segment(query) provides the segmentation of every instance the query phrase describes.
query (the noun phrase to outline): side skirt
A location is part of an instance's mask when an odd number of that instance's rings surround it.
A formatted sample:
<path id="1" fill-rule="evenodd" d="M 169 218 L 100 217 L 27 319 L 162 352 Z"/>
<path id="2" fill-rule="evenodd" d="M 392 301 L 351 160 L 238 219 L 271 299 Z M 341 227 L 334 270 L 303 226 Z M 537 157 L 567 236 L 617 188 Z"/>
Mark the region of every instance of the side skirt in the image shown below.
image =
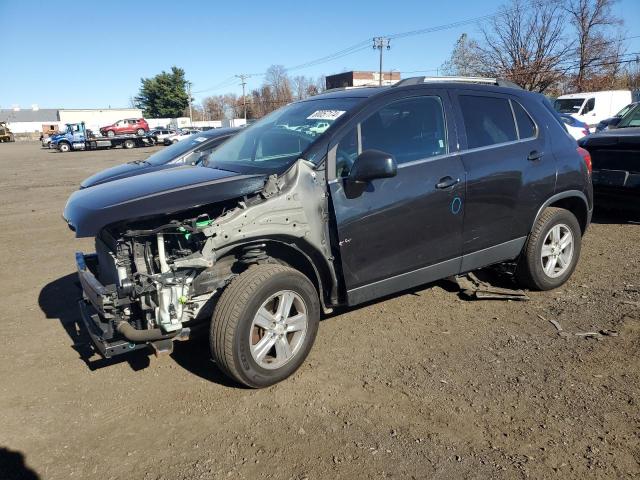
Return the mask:
<path id="1" fill-rule="evenodd" d="M 504 261 L 515 259 L 520 253 L 528 237 L 520 237 L 482 250 L 441 262 L 437 264 L 425 267 L 352 289 L 347 291 L 347 304 L 352 306 L 405 290 L 420 285 L 436 281 L 462 272 L 466 272 Z"/>

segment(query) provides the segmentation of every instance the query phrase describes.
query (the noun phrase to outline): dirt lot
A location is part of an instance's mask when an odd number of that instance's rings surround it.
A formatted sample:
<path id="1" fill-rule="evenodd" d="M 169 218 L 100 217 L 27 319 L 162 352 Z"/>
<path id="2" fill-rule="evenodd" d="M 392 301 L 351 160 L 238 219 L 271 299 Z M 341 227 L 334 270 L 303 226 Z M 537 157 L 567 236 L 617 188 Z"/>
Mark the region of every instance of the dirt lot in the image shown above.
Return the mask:
<path id="1" fill-rule="evenodd" d="M 142 354 L 113 363 L 88 356 L 87 338 L 78 330 L 73 252 L 79 249 L 91 250 L 91 240 L 75 240 L 61 218 L 64 202 L 84 177 L 107 166 L 148 156 L 150 149 L 120 150 L 62 154 L 40 149 L 36 143 L 0 144 L 0 268 L 2 347 L 0 351 L 0 478 L 85 479 L 316 478 L 637 478 L 640 474 L 640 225 L 615 219 L 597 218 L 584 240 L 582 258 L 573 279 L 561 290 L 531 294 L 530 302 L 464 301 L 446 281 L 327 318 L 321 324 L 316 344 L 306 364 L 288 381 L 263 391 L 246 390 L 226 382 L 209 358 L 206 336 L 179 345 L 171 357 L 157 358 Z M 557 320 L 569 333 L 613 329 L 620 335 L 600 340 L 558 336 L 552 324 L 538 317 Z"/>

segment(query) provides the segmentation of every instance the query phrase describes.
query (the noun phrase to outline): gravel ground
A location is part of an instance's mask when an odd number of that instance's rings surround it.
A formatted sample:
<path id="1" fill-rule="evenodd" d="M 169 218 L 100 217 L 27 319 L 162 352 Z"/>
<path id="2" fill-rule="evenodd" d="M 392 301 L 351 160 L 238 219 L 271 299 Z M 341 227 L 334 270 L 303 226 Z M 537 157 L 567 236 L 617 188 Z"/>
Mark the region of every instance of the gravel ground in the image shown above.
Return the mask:
<path id="1" fill-rule="evenodd" d="M 530 302 L 464 301 L 450 283 L 442 282 L 333 315 L 322 322 L 316 343 L 306 363 L 292 378 L 267 390 L 248 390 L 229 383 L 210 360 L 205 336 L 178 344 L 172 356 L 157 358 L 142 352 L 114 363 L 91 356 L 85 335 L 78 329 L 77 290 L 73 253 L 93 248 L 91 240 L 75 240 L 61 218 L 64 202 L 83 178 L 110 165 L 146 157 L 152 149 L 59 153 L 41 149 L 36 143 L 0 144 L 0 252 L 3 342 L 0 351 L 0 478 L 85 479 L 316 478 L 507 478 L 640 478 L 640 368 L 640 225 L 619 219 L 597 218 L 584 239 L 582 257 L 573 278 L 560 290 L 530 294 Z M 615 329 L 620 335 L 599 340 L 574 336 L 560 337 L 549 320 L 557 320 L 568 333 Z"/>

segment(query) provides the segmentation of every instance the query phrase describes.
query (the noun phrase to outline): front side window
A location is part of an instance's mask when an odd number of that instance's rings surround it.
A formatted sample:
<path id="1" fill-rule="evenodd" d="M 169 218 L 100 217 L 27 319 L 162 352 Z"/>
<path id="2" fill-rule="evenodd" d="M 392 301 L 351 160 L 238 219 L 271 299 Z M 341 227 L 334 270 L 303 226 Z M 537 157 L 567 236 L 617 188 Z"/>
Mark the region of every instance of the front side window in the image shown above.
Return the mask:
<path id="1" fill-rule="evenodd" d="M 590 98 L 586 102 L 582 112 L 583 115 L 590 112 L 594 109 L 595 105 L 595 98 Z"/>
<path id="2" fill-rule="evenodd" d="M 436 96 L 421 96 L 395 101 L 375 112 L 357 126 L 351 129 L 338 143 L 336 151 L 336 176 L 347 176 L 358 154 L 365 150 L 379 150 L 392 155 L 398 164 L 419 160 L 447 153 L 448 149 L 445 118 L 441 99 Z M 360 131 L 361 149 L 358 144 L 358 131 Z"/>
<path id="3" fill-rule="evenodd" d="M 440 98 L 436 96 L 425 96 L 403 99 L 392 103 L 384 107 L 361 123 L 362 150 L 376 149 L 393 155 L 398 164 L 405 163 L 447 153 L 448 148 L 443 106 Z"/>
<path id="4" fill-rule="evenodd" d="M 640 106 L 629 112 L 628 112 L 626 116 L 622 119 L 618 125 L 619 128 L 630 127 L 636 127 L 640 126 Z"/>
<path id="5" fill-rule="evenodd" d="M 483 147 L 518 140 L 513 114 L 508 100 L 504 98 L 465 95 L 460 95 L 459 100 L 467 137 L 468 149 Z"/>
<path id="6" fill-rule="evenodd" d="M 345 177 L 349 174 L 351 167 L 359 153 L 358 146 L 358 135 L 357 137 L 358 127 L 354 127 L 341 139 L 336 148 L 336 173 L 337 177 Z"/>

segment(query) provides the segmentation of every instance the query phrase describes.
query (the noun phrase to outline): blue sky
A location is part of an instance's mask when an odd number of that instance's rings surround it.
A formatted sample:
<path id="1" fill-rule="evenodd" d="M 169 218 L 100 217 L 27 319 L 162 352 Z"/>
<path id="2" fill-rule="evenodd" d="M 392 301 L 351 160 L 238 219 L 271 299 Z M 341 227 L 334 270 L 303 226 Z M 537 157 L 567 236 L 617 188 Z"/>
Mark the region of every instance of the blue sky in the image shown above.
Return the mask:
<path id="1" fill-rule="evenodd" d="M 150 2 L 119 1 L 95 2 L 88 0 L 69 7 L 63 1 L 57 9 L 51 2 L 23 0 L 0 0 L 0 36 L 3 46 L 0 80 L 0 109 L 17 105 L 25 109 L 36 103 L 42 108 L 96 108 L 128 106 L 129 98 L 137 93 L 141 77 L 152 76 L 175 65 L 185 69 L 198 101 L 207 95 L 242 91 L 234 81 L 223 83 L 235 74 L 263 72 L 271 63 L 291 67 L 328 55 L 377 36 L 428 28 L 495 13 L 503 0 L 313 1 L 199 1 L 184 2 L 157 0 Z M 477 25 L 472 24 L 393 41 L 385 57 L 384 71 L 393 69 L 403 72 L 434 69 L 445 61 L 460 33 L 477 34 Z M 377 51 L 367 47 L 352 54 L 319 65 L 290 72 L 314 77 L 348 70 L 376 70 L 378 63 Z M 615 12 L 625 20 L 625 36 L 639 36 L 626 42 L 630 53 L 640 51 L 640 0 L 619 0 Z M 248 80 L 248 88 L 259 86 L 263 78 L 256 76 Z"/>

